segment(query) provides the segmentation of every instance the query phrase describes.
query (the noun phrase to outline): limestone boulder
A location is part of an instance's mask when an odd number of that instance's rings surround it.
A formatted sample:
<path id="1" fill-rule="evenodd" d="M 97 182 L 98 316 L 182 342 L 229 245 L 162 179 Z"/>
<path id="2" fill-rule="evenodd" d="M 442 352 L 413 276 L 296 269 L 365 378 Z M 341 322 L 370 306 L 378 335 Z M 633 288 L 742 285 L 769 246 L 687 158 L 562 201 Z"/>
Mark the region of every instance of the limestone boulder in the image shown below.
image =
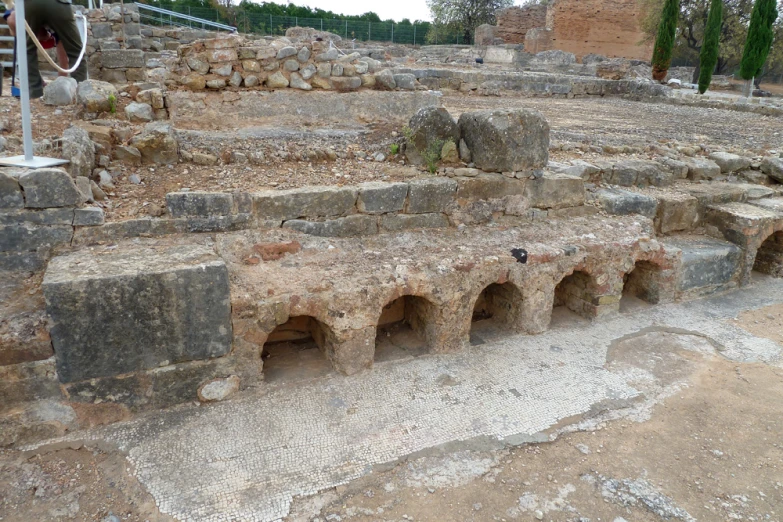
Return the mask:
<path id="1" fill-rule="evenodd" d="M 95 80 L 87 80 L 78 84 L 77 91 L 77 96 L 79 103 L 83 105 L 86 111 L 90 113 L 110 112 L 116 109 L 116 105 L 119 95 L 117 90 L 111 83 Z"/>
<path id="2" fill-rule="evenodd" d="M 61 106 L 70 105 L 76 102 L 77 96 L 77 81 L 69 77 L 59 77 L 44 87 L 43 102 L 48 105 Z"/>
<path id="3" fill-rule="evenodd" d="M 132 146 L 138 150 L 144 163 L 165 164 L 175 164 L 178 159 L 178 144 L 172 127 L 170 124 L 162 122 L 154 122 L 146 125 L 141 134 L 133 138 L 132 142 Z"/>
<path id="4" fill-rule="evenodd" d="M 426 107 L 419 110 L 410 120 L 408 126 L 410 131 L 405 148 L 406 159 L 412 164 L 421 165 L 425 163 L 424 154 L 437 154 L 438 158 L 445 143 L 450 141 L 457 145 L 460 141 L 460 128 L 445 108 L 435 107 Z"/>
<path id="5" fill-rule="evenodd" d="M 548 163 L 549 135 L 550 131 L 548 122 L 539 111 L 523 109 L 499 109 L 463 113 L 459 120 L 459 128 L 462 136 L 471 152 L 472 158 L 477 167 L 486 171 L 507 172 L 527 171 L 541 169 Z"/>
<path id="6" fill-rule="evenodd" d="M 33 170 L 19 177 L 19 184 L 24 192 L 25 208 L 47 208 L 75 206 L 83 202 L 83 197 L 77 188 L 72 178 L 65 170 L 57 168 Z"/>
<path id="7" fill-rule="evenodd" d="M 18 181 L 14 178 L 4 173 L 0 172 L 0 209 L 16 209 L 24 207 L 24 199 Z"/>
<path id="8" fill-rule="evenodd" d="M 87 177 L 91 175 L 96 162 L 95 149 L 95 143 L 91 140 L 88 131 L 78 126 L 72 126 L 64 131 L 61 142 L 63 156 L 69 159 L 68 169 L 72 177 L 82 176 Z"/>
<path id="9" fill-rule="evenodd" d="M 771 178 L 783 184 L 783 158 L 770 156 L 764 158 L 761 164 L 761 168 L 762 172 Z"/>
<path id="10" fill-rule="evenodd" d="M 154 112 L 152 106 L 146 103 L 132 102 L 126 106 L 125 110 L 126 116 L 130 122 L 149 122 L 154 120 Z"/>
<path id="11" fill-rule="evenodd" d="M 536 54 L 531 61 L 531 64 L 540 65 L 570 65 L 576 63 L 576 58 L 574 54 L 558 50 L 549 50 L 547 51 L 543 51 Z"/>
<path id="12" fill-rule="evenodd" d="M 397 87 L 393 73 L 387 69 L 379 72 L 375 75 L 375 82 L 377 87 L 383 89 L 389 90 L 393 90 Z"/>
<path id="13" fill-rule="evenodd" d="M 722 173 L 730 173 L 749 168 L 751 163 L 750 157 L 749 158 L 726 152 L 715 152 L 709 155 L 709 159 L 718 164 Z"/>

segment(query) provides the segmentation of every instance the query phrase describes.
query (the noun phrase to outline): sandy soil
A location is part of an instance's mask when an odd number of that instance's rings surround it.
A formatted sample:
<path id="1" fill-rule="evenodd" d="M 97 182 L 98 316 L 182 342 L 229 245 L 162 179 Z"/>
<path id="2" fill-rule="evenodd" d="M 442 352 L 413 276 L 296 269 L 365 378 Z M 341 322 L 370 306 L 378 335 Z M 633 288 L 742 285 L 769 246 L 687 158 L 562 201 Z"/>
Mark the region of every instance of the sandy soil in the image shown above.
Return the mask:
<path id="1" fill-rule="evenodd" d="M 775 305 L 744 312 L 735 320 L 736 324 L 756 336 L 770 339 L 778 343 L 783 344 L 783 305 Z"/>

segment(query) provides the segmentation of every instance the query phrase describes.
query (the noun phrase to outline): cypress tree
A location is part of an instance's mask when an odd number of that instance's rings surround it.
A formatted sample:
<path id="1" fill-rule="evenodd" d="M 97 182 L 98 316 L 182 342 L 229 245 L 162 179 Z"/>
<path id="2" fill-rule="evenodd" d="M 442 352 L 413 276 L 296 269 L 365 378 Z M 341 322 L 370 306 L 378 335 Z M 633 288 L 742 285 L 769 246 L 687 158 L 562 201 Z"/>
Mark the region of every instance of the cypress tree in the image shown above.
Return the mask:
<path id="1" fill-rule="evenodd" d="M 721 29 L 723 4 L 721 0 L 711 0 L 709 13 L 705 29 L 704 40 L 700 52 L 700 72 L 698 82 L 698 90 L 701 95 L 708 89 L 711 82 L 713 72 L 717 63 L 719 51 L 719 42 Z"/>
<path id="2" fill-rule="evenodd" d="M 653 78 L 657 81 L 663 81 L 667 75 L 671 62 L 672 53 L 675 39 L 679 13 L 679 0 L 665 0 L 656 38 L 654 46 L 652 61 L 652 72 Z"/>
<path id="3" fill-rule="evenodd" d="M 751 20 L 740 66 L 740 76 L 746 80 L 750 80 L 759 74 L 767 58 L 773 39 L 773 32 L 772 27 L 777 17 L 776 0 L 756 0 L 751 15 Z"/>

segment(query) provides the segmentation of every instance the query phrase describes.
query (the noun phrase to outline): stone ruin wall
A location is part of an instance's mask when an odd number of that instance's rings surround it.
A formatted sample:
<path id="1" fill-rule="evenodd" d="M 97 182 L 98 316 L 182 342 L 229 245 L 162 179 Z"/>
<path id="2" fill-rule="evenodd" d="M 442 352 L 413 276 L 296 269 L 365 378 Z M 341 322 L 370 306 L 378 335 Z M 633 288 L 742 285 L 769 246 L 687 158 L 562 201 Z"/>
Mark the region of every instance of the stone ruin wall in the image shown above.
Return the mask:
<path id="1" fill-rule="evenodd" d="M 524 8 L 516 6 L 510 8 L 499 10 L 496 15 L 497 19 L 497 23 L 496 36 L 502 39 L 504 43 L 511 44 L 519 44 L 524 43 L 527 32 L 532 29 L 546 26 L 547 8 L 545 5 L 536 5 Z"/>
<path id="2" fill-rule="evenodd" d="M 598 54 L 610 57 L 620 57 L 645 60 L 649 60 L 651 55 L 651 45 L 641 43 L 645 36 L 639 26 L 641 14 L 637 0 L 557 0 L 549 8 L 551 15 L 551 24 L 546 27 L 552 31 L 553 48 L 573 53 L 578 59 L 587 54 Z"/>
<path id="3" fill-rule="evenodd" d="M 557 0 L 548 6 L 514 7 L 497 11 L 497 26 L 482 26 L 483 30 L 477 33 L 477 45 L 484 45 L 497 42 L 509 44 L 524 43 L 525 51 L 532 54 L 554 49 L 572 53 L 579 59 L 588 54 L 597 54 L 606 56 L 648 60 L 651 54 L 651 45 L 641 43 L 645 36 L 639 27 L 640 9 L 636 0 Z"/>

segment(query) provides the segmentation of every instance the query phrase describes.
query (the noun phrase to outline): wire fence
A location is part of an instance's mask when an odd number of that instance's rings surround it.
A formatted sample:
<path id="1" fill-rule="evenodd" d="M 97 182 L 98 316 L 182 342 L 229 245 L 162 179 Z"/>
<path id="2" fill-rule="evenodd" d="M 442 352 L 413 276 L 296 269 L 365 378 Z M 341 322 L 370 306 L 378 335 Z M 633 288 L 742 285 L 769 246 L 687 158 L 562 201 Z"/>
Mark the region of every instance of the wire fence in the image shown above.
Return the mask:
<path id="1" fill-rule="evenodd" d="M 271 15 L 249 12 L 236 8 L 223 12 L 216 9 L 193 7 L 170 2 L 144 2 L 150 5 L 186 15 L 237 27 L 238 32 L 266 35 L 283 36 L 289 27 L 307 27 L 336 34 L 346 40 L 389 42 L 414 45 L 433 44 L 456 44 L 471 43 L 464 41 L 464 35 L 458 32 L 439 31 L 433 34 L 432 42 L 426 38 L 432 24 L 426 23 L 411 23 L 371 22 L 356 20 L 309 18 Z M 169 25 L 168 18 L 162 15 L 158 23 L 153 17 L 145 17 L 144 22 L 153 25 Z"/>

